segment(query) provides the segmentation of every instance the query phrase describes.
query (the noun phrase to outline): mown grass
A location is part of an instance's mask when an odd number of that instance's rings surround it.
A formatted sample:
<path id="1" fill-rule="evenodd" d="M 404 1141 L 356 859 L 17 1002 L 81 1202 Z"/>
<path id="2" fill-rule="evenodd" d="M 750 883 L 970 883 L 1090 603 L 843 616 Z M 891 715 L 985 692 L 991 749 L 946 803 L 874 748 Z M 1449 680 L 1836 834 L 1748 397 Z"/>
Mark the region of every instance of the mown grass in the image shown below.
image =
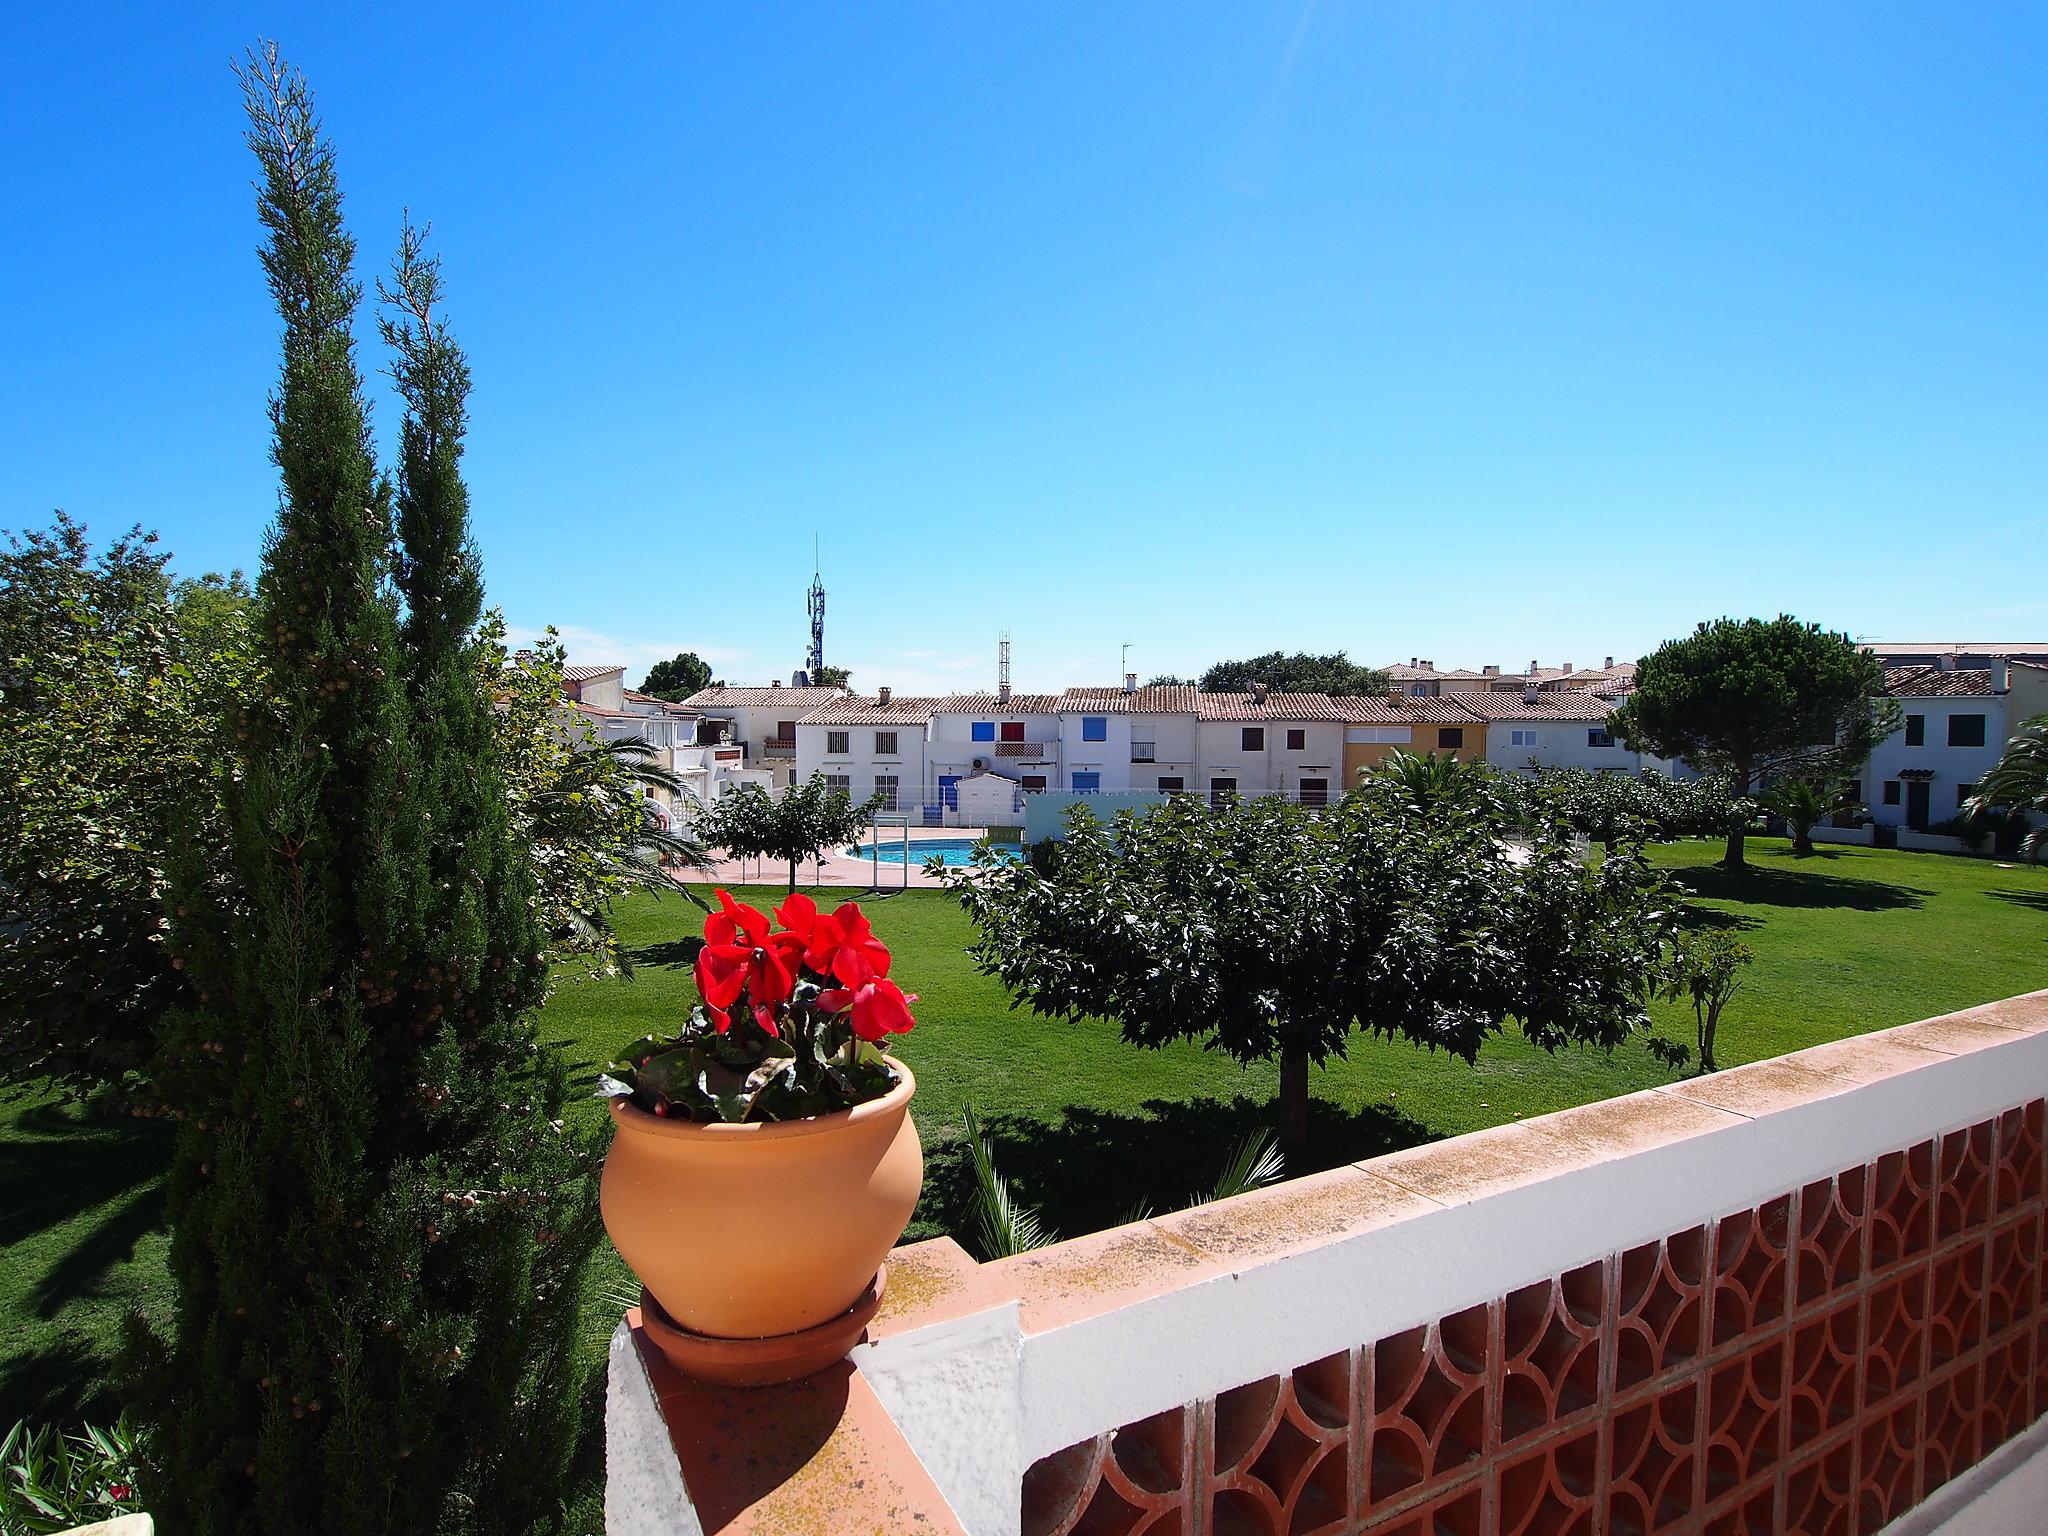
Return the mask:
<path id="1" fill-rule="evenodd" d="M 1269 1120 L 1277 1073 L 1269 1063 L 1246 1069 L 1192 1044 L 1140 1052 L 1104 1024 L 1064 1024 L 1021 1013 L 964 955 L 973 930 L 945 892 L 912 891 L 865 903 L 877 931 L 897 954 L 896 976 L 920 996 L 918 1028 L 898 1044 L 920 1079 L 914 1113 L 929 1148 L 927 1192 L 912 1236 L 951 1230 L 962 1218 L 959 1118 L 969 1102 L 993 1125 L 1005 1168 L 1066 1235 L 1113 1222 L 1139 1200 L 1170 1209 L 1212 1179 L 1238 1135 Z M 1757 957 L 1723 1024 L 1719 1053 L 1728 1066 L 2048 985 L 2048 870 L 1925 854 L 1847 848 L 1796 860 L 1782 841 L 1755 840 L 1750 873 L 1730 878 L 1714 865 L 1718 847 L 1692 842 L 1655 850 L 1656 861 L 1688 888 L 1693 921 L 1737 927 Z M 67 1418 L 110 1411 L 109 1374 L 124 1314 L 166 1304 L 157 1174 L 163 1143 L 145 1129 L 93 1124 L 68 1108 L 9 1106 L 0 1133 L 0 1424 L 23 1412 Z M 1540 1053 L 1510 1029 L 1472 1064 L 1365 1037 L 1312 1081 L 1314 1159 L 1323 1165 L 1667 1082 L 1675 1076 L 1639 1039 L 1614 1052 Z M 671 1026 L 693 999 L 686 945 L 701 917 L 685 900 L 640 898 L 619 913 L 631 978 L 563 981 L 544 1017 L 545 1033 L 563 1043 L 580 1083 L 639 1035 Z M 631 1279 L 607 1246 L 590 1287 L 588 1341 L 594 1359 Z M 1670 1040 L 1690 1040 L 1690 1015 L 1660 1004 L 1657 1031 Z M 602 1105 L 583 1099 L 572 1112 L 598 1124 Z M 781 898 L 780 888 L 738 893 L 767 905 Z"/>

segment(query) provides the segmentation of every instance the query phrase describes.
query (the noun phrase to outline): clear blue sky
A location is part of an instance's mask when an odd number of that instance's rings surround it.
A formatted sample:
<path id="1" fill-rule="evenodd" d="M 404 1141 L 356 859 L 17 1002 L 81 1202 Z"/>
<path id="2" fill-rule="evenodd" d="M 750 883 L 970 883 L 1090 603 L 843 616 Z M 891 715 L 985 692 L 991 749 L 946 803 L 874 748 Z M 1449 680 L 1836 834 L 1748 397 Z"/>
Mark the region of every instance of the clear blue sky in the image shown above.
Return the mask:
<path id="1" fill-rule="evenodd" d="M 901 690 L 986 685 L 1006 626 L 1021 687 L 1112 680 L 1123 641 L 1145 675 L 1280 646 L 1476 665 L 1636 654 L 1707 615 L 1787 610 L 1868 636 L 2048 636 L 2039 557 L 2048 544 L 2048 14 L 2038 5 L 947 4 L 937 5 L 318 7 L 8 7 L 1 22 L 0 183 L 9 217 L 0 249 L 0 526 L 22 527 L 61 505 L 104 532 L 137 520 L 160 529 L 185 570 L 255 564 L 275 497 L 263 403 L 276 363 L 229 57 L 266 31 L 309 73 L 335 140 L 365 266 L 383 265 L 405 206 L 432 222 L 477 380 L 469 471 L 491 596 L 516 626 L 561 625 L 583 662 L 702 650 L 736 682 L 799 665 L 814 530 L 831 592 L 829 658 Z"/>

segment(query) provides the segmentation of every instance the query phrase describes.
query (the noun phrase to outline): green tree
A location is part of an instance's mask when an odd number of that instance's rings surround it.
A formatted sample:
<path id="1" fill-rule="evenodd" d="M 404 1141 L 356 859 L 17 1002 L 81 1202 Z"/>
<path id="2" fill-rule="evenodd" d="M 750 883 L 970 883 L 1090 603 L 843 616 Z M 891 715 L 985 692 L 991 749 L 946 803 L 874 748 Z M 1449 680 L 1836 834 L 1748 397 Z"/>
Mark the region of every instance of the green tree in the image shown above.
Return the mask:
<path id="1" fill-rule="evenodd" d="M 1813 828 L 1831 817 L 1842 815 L 1864 815 L 1869 808 L 1849 793 L 1847 781 L 1841 778 L 1794 776 L 1777 780 L 1765 787 L 1758 797 L 1759 803 L 1770 813 L 1786 823 L 1790 831 L 1795 856 L 1810 856 L 1816 851 L 1812 838 Z"/>
<path id="2" fill-rule="evenodd" d="M 188 993 L 164 937 L 164 891 L 169 852 L 184 830 L 188 858 L 217 863 L 220 838 L 204 767 L 222 748 L 213 701 L 237 688 L 242 659 L 233 649 L 203 650 L 183 635 L 154 536 L 135 529 L 95 553 L 84 528 L 60 512 L 50 528 L 11 536 L 0 556 L 0 947 L 0 1075 L 9 1087 L 55 1086 L 80 1097 L 111 1086 L 123 1102 L 139 1091 L 159 1019 Z"/>
<path id="3" fill-rule="evenodd" d="M 990 863 L 954 884 L 979 933 L 970 955 L 1036 1013 L 1073 1020 L 1107 1018 L 1140 1047 L 1196 1038 L 1243 1063 L 1279 1058 L 1278 1133 L 1288 1167 L 1305 1172 L 1309 1066 L 1343 1054 L 1355 1028 L 1471 1058 L 1510 1016 L 1544 1049 L 1582 1040 L 1613 1046 L 1641 1024 L 1669 922 L 1661 885 L 1632 848 L 1588 866 L 1560 831 L 1540 828 L 1526 851 L 1510 852 L 1499 816 L 1484 806 L 1420 809 L 1397 782 L 1371 780 L 1322 813 L 1263 796 L 1213 809 L 1189 796 L 1106 825 L 1079 811 L 1050 873 Z"/>
<path id="4" fill-rule="evenodd" d="M 405 408 L 395 494 L 400 540 L 392 546 L 391 498 L 372 461 L 352 327 L 358 297 L 333 160 L 303 80 L 267 49 L 242 71 L 271 288 L 284 323 L 284 362 L 271 413 L 283 498 L 258 585 L 256 634 L 267 686 L 237 722 L 242 751 L 224 774 L 232 879 L 180 868 L 173 944 L 197 996 L 167 1020 L 160 1081 L 178 1129 L 169 1193 L 177 1315 L 156 1412 L 163 1477 L 151 1500 L 169 1527 L 197 1532 L 521 1530 L 557 1507 L 579 1405 L 571 1351 L 580 1276 L 596 1237 L 592 1149 L 562 1130 L 563 1068 L 534 1034 L 546 963 L 532 913 L 530 864 L 512 831 L 477 648 L 480 591 L 459 470 L 468 371 L 435 313 L 439 277 L 408 230 L 391 290 L 393 371 Z"/>
<path id="5" fill-rule="evenodd" d="M 1246 660 L 1218 662 L 1203 673 L 1199 685 L 1204 692 L 1246 692 L 1261 684 L 1273 692 L 1304 692 L 1346 696 L 1361 696 L 1385 693 L 1389 677 L 1383 670 L 1359 666 L 1341 652 L 1319 656 L 1300 652 L 1289 654 L 1276 651 Z"/>
<path id="6" fill-rule="evenodd" d="M 672 702 L 677 702 L 709 686 L 712 680 L 712 668 L 694 652 L 681 652 L 673 658 L 655 663 L 648 671 L 638 691 Z"/>
<path id="7" fill-rule="evenodd" d="M 1726 781 L 1718 777 L 1682 779 L 1654 771 L 1633 775 L 1573 769 L 1548 769 L 1531 778 L 1521 775 L 1501 776 L 1524 794 L 1524 814 L 1558 816 L 1577 834 L 1600 842 L 1610 850 L 1623 840 L 1668 840 L 1726 833 L 1732 808 Z"/>
<path id="8" fill-rule="evenodd" d="M 843 690 L 850 689 L 851 683 L 850 670 L 842 667 L 825 666 L 820 668 L 810 678 L 811 686 L 837 688 Z"/>
<path id="9" fill-rule="evenodd" d="M 881 803 L 878 795 L 856 806 L 847 791 L 830 787 L 822 774 L 815 774 L 773 796 L 755 784 L 744 784 L 716 799 L 700 818 L 694 832 L 706 846 L 722 848 L 736 858 L 772 858 L 787 862 L 789 889 L 795 890 L 799 865 L 816 857 L 823 848 L 858 838 Z"/>
<path id="10" fill-rule="evenodd" d="M 2003 813 L 2048 818 L 2048 720 L 2048 714 L 2029 719 L 2016 734 L 2009 738 L 1995 767 L 1979 781 L 1976 793 L 1963 808 L 1970 819 L 1987 818 Z M 2048 856 L 2048 819 L 2031 828 L 2019 844 L 2019 853 L 2032 860 Z"/>
<path id="11" fill-rule="evenodd" d="M 1397 749 L 1361 775 L 1373 778 L 1407 799 L 1419 813 L 1427 815 L 1439 807 L 1461 811 L 1472 809 L 1497 793 L 1496 785 L 1504 778 L 1482 762 L 1458 760 L 1453 754 L 1419 753 Z"/>
<path id="12" fill-rule="evenodd" d="M 1879 741 L 1898 725 L 1899 707 L 1885 695 L 1882 664 L 1845 635 L 1782 615 L 1774 620 L 1721 620 L 1699 625 L 1693 635 L 1668 642 L 1639 664 L 1635 692 L 1610 716 L 1609 729 L 1632 749 L 1683 761 L 1728 778 L 1731 802 L 1724 863 L 1742 868 L 1751 794 L 1765 781 L 1781 777 L 1854 776 Z"/>
<path id="13" fill-rule="evenodd" d="M 1725 930 L 1709 928 L 1685 936 L 1673 943 L 1665 987 L 1666 995 L 1673 1001 L 1690 1001 L 1695 1012 L 1697 1049 L 1702 1072 L 1718 1071 L 1715 1052 L 1717 1032 L 1725 1009 L 1739 987 L 1742 968 L 1753 962 L 1753 952 Z M 1684 1048 L 1676 1045 L 1673 1050 L 1681 1056 Z"/>

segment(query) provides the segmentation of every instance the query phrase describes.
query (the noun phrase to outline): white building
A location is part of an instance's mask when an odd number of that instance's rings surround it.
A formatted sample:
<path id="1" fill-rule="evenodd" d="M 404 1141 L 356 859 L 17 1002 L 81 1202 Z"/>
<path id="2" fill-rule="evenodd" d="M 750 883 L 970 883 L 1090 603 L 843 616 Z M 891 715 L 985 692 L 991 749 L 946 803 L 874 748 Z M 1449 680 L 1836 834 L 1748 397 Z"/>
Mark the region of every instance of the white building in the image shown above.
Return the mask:
<path id="1" fill-rule="evenodd" d="M 927 739 L 935 707 L 947 701 L 926 697 L 899 698 L 883 687 L 874 699 L 837 695 L 794 722 L 794 777 L 806 780 L 814 773 L 822 773 L 830 784 L 847 792 L 858 802 L 879 793 L 884 811 L 922 814 L 922 806 L 938 797 L 929 791 Z"/>
<path id="2" fill-rule="evenodd" d="M 1986 668 L 1957 668 L 1944 665 L 1911 665 L 1886 668 L 1887 691 L 1905 711 L 1902 726 L 1876 748 L 1851 793 L 1868 804 L 1875 823 L 1920 832 L 1952 819 L 2000 756 L 2008 736 L 2028 719 L 2048 711 L 2048 668 L 1995 660 Z"/>
<path id="3" fill-rule="evenodd" d="M 713 687 L 702 690 L 683 701 L 684 706 L 699 713 L 710 726 L 706 734 L 715 733 L 743 748 L 747 768 L 768 770 L 774 788 L 786 787 L 794 779 L 797 762 L 796 722 L 812 711 L 846 696 L 842 689 L 772 686 L 768 687 Z"/>
<path id="4" fill-rule="evenodd" d="M 1486 761 L 1501 770 L 1533 772 L 1545 769 L 1580 769 L 1599 772 L 1671 772 L 1670 761 L 1630 750 L 1605 727 L 1613 702 L 1587 692 L 1543 690 L 1531 687 L 1519 694 L 1492 692 L 1453 695 L 1451 699 L 1486 721 Z"/>
<path id="5" fill-rule="evenodd" d="M 1112 792 L 1132 789 L 1182 791 L 1194 788 L 1198 777 L 1197 746 L 1197 690 L 1191 686 L 1138 687 L 1135 675 L 1126 675 L 1124 688 L 1071 688 L 1059 699 L 1060 743 L 1066 770 L 1064 782 L 1049 786 L 1084 792 Z"/>
<path id="6" fill-rule="evenodd" d="M 1342 795 L 1346 708 L 1327 695 L 1254 692 L 1248 693 L 1199 693 L 1196 698 L 1198 788 L 1214 803 L 1233 795 L 1243 798 L 1272 794 L 1310 804 L 1324 804 Z"/>
<path id="7" fill-rule="evenodd" d="M 930 799 L 945 805 L 953 801 L 953 785 L 977 771 L 1014 779 L 1024 792 L 1063 787 L 1062 722 L 1060 696 L 1037 694 L 976 693 L 955 695 L 935 701 L 930 721 L 928 757 Z"/>

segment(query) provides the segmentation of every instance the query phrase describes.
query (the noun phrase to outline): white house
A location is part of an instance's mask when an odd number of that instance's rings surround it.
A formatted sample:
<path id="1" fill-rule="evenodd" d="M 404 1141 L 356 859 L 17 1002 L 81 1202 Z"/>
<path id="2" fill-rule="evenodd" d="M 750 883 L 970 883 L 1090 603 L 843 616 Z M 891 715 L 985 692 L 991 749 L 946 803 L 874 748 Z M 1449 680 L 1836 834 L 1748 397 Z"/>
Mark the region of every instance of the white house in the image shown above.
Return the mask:
<path id="1" fill-rule="evenodd" d="M 1670 762 L 1649 754 L 1632 752 L 1605 728 L 1613 703 L 1609 700 L 1583 691 L 1552 691 L 1530 686 L 1521 693 L 1491 692 L 1453 695 L 1452 700 L 1486 721 L 1486 760 L 1500 770 L 1535 772 L 1542 769 L 1580 769 L 1603 772 L 1672 771 Z"/>
<path id="2" fill-rule="evenodd" d="M 1233 795 L 1244 798 L 1273 794 L 1311 804 L 1325 804 L 1342 794 L 1346 713 L 1342 703 L 1323 694 L 1270 693 L 1257 689 L 1249 693 L 1200 693 L 1196 699 L 1198 788 L 1214 803 Z"/>
<path id="3" fill-rule="evenodd" d="M 999 693 L 958 694 L 933 702 L 929 733 L 928 797 L 939 804 L 954 804 L 954 784 L 975 773 L 984 772 L 1015 780 L 1024 792 L 1063 787 L 1062 725 L 1060 696 Z"/>
<path id="4" fill-rule="evenodd" d="M 1885 826 L 1923 832 L 1953 818 L 1981 779 L 1998 760 L 2008 736 L 2030 717 L 2048 712 L 2048 668 L 1994 659 L 1985 669 L 1918 664 L 1886 668 L 1887 691 L 1905 711 L 1902 726 L 1876 748 L 1851 793 L 1868 804 L 1874 821 Z"/>
<path id="5" fill-rule="evenodd" d="M 838 694 L 794 722 L 794 777 L 807 780 L 813 773 L 822 773 L 833 786 L 846 790 L 857 802 L 879 793 L 884 811 L 920 814 L 925 803 L 937 801 L 929 786 L 928 736 L 935 709 L 946 701 L 928 697 L 895 697 L 890 688 L 882 688 L 874 699 Z"/>
<path id="6" fill-rule="evenodd" d="M 1060 739 L 1065 768 L 1065 781 L 1053 786 L 1081 792 L 1139 790 L 1189 791 L 1197 780 L 1197 690 L 1191 686 L 1137 687 L 1135 674 L 1129 674 L 1123 688 L 1071 688 L 1059 699 Z"/>
<path id="7" fill-rule="evenodd" d="M 796 722 L 811 711 L 846 696 L 843 689 L 771 686 L 766 688 L 720 686 L 703 689 L 681 702 L 707 721 L 706 735 L 715 734 L 742 747 L 747 767 L 769 771 L 775 789 L 787 786 L 796 775 Z"/>

